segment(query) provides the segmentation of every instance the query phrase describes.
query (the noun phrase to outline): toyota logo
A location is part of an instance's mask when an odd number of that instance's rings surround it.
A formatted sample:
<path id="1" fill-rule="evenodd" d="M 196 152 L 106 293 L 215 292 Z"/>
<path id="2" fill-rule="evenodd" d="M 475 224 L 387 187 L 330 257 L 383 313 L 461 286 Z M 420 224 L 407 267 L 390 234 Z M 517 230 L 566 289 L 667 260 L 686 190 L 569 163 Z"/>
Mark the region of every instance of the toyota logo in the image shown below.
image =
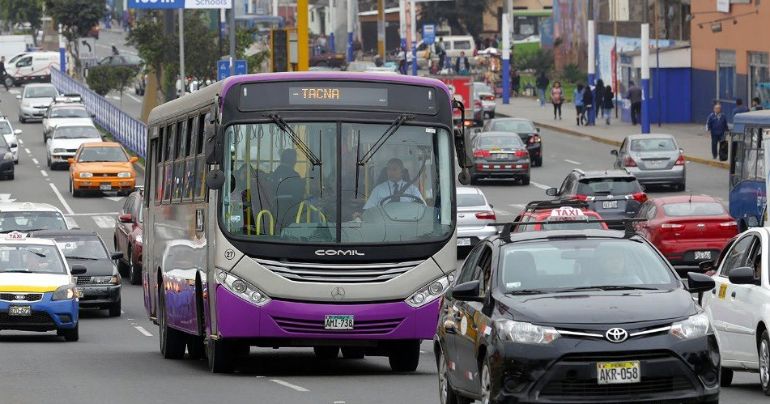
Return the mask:
<path id="1" fill-rule="evenodd" d="M 342 287 L 335 287 L 331 292 L 331 296 L 332 296 L 334 300 L 342 300 L 345 296 L 346 292 L 345 291 Z"/>
<path id="2" fill-rule="evenodd" d="M 613 343 L 621 343 L 625 341 L 628 337 L 628 332 L 621 328 L 612 328 L 606 332 L 605 336 L 607 340 Z"/>

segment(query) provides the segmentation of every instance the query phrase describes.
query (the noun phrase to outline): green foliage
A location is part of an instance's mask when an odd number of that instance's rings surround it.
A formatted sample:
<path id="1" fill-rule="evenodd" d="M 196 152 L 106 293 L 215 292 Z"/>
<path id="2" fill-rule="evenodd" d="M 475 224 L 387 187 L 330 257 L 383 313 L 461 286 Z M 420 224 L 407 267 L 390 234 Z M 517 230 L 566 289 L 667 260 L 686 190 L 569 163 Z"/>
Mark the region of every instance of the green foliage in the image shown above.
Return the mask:
<path id="1" fill-rule="evenodd" d="M 248 56 L 246 58 L 249 70 L 249 73 L 257 73 L 261 72 L 259 69 L 265 61 L 269 60 L 270 56 L 270 50 L 264 50 Z"/>
<path id="2" fill-rule="evenodd" d="M 542 72 L 548 74 L 554 66 L 554 58 L 552 50 L 540 48 L 520 48 L 517 46 L 514 53 L 513 60 L 514 66 L 521 71 L 533 71 L 537 74 Z"/>
<path id="3" fill-rule="evenodd" d="M 42 25 L 42 0 L 0 0 L 0 20 L 6 21 L 11 24 L 24 23 L 28 22 L 32 30 L 33 41 L 37 42 L 37 32 Z"/>
<path id="4" fill-rule="evenodd" d="M 89 73 L 86 80 L 89 87 L 99 95 L 103 96 L 114 90 L 122 92 L 124 88 L 130 84 L 136 74 L 135 70 L 129 67 L 121 66 L 113 66 L 105 65 L 103 66 L 96 66 L 89 69 Z"/>
<path id="5" fill-rule="evenodd" d="M 46 13 L 51 16 L 56 24 L 62 24 L 64 37 L 65 36 L 69 42 L 85 36 L 97 24 L 104 13 L 105 9 L 105 0 L 45 0 Z"/>
<path id="6" fill-rule="evenodd" d="M 477 38 L 483 30 L 483 15 L 485 11 L 490 9 L 491 0 L 454 0 L 454 6 L 449 5 L 445 2 L 427 2 L 421 3 L 422 9 L 419 19 L 419 26 L 428 23 L 432 23 L 439 24 L 445 22 L 451 27 L 453 35 L 460 35 L 467 34 Z"/>
<path id="7" fill-rule="evenodd" d="M 158 73 L 160 72 L 164 64 L 170 63 L 174 53 L 174 44 L 171 38 L 165 34 L 161 11 L 152 11 L 145 17 L 138 20 L 136 25 L 127 36 L 127 44 L 136 48 L 138 54 L 152 71 Z"/>
<path id="8" fill-rule="evenodd" d="M 564 68 L 562 72 L 562 77 L 566 80 L 571 83 L 576 83 L 583 80 L 587 75 L 585 72 L 581 71 L 577 64 L 571 63 L 572 64 L 567 64 Z"/>
<path id="9" fill-rule="evenodd" d="M 238 28 L 237 27 L 235 35 L 235 41 L 236 45 L 235 50 L 237 60 L 246 58 L 246 51 L 251 45 L 254 41 L 254 35 L 257 29 Z M 230 43 L 229 36 L 225 36 L 223 43 L 223 49 L 225 53 L 229 53 L 229 45 Z"/>

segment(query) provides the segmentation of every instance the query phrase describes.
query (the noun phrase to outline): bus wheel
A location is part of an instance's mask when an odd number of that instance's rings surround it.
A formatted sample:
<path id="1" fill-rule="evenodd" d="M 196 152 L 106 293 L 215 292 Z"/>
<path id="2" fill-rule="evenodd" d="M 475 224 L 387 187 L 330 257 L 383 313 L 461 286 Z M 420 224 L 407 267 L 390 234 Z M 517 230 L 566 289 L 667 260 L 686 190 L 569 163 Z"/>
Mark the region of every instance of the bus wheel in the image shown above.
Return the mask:
<path id="1" fill-rule="evenodd" d="M 228 345 L 225 340 L 216 340 L 209 338 L 206 344 L 206 351 L 209 370 L 213 373 L 229 373 L 233 371 L 233 361 L 232 352 L 230 352 Z"/>
<path id="2" fill-rule="evenodd" d="M 187 341 L 187 346 L 188 358 L 192 360 L 198 360 L 203 358 L 205 349 L 204 346 L 204 338 L 200 336 L 196 335 L 189 335 Z"/>
<path id="3" fill-rule="evenodd" d="M 420 343 L 419 339 L 414 341 L 406 341 L 395 346 L 392 349 L 389 356 L 389 363 L 393 372 L 412 372 L 416 370 L 419 363 L 420 349 Z"/>
<path id="4" fill-rule="evenodd" d="M 165 303 L 163 297 L 163 290 L 162 286 L 159 290 L 158 305 L 159 336 L 160 350 L 164 358 L 169 359 L 180 359 L 184 356 L 186 344 L 186 335 L 182 332 L 174 329 L 168 326 L 165 310 Z"/>
<path id="5" fill-rule="evenodd" d="M 348 359 L 363 359 L 365 356 L 365 352 L 363 348 L 349 347 L 344 347 L 341 349 L 343 358 Z"/>
<path id="6" fill-rule="evenodd" d="M 340 348 L 336 346 L 317 346 L 313 348 L 315 356 L 319 359 L 326 360 L 336 359 L 338 356 Z"/>

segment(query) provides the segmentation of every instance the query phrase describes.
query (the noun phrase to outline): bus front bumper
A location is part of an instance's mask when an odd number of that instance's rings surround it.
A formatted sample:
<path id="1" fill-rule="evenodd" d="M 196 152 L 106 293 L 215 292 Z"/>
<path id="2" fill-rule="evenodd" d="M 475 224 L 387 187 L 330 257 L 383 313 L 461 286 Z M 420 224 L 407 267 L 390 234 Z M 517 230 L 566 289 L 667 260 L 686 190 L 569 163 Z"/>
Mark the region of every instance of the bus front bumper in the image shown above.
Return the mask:
<path id="1" fill-rule="evenodd" d="M 279 345 L 288 346 L 297 345 L 298 341 L 321 340 L 349 341 L 355 345 L 355 341 L 390 340 L 430 340 L 435 335 L 440 298 L 419 308 L 414 308 L 403 302 L 362 303 L 354 304 L 313 303 L 272 300 L 263 306 L 258 307 L 241 299 L 222 287 L 217 287 L 217 326 L 219 334 L 224 338 L 270 339 Z M 352 330 L 326 329 L 325 324 L 326 316 L 353 316 L 354 325 Z"/>

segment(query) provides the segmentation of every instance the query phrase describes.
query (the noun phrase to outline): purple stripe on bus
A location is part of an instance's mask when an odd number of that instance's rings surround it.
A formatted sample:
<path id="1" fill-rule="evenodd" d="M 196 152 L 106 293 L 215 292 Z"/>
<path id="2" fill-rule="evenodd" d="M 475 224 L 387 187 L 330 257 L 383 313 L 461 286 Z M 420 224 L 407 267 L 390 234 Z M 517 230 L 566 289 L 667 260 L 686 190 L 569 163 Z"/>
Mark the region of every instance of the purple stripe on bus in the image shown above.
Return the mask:
<path id="1" fill-rule="evenodd" d="M 223 338 L 284 338 L 374 340 L 413 339 L 430 340 L 435 335 L 438 318 L 439 300 L 417 309 L 411 307 L 404 302 L 347 304 L 307 303 L 273 300 L 262 307 L 257 307 L 241 299 L 222 287 L 217 287 L 217 328 Z M 354 315 L 354 330 L 324 330 L 323 325 L 326 315 Z"/>

